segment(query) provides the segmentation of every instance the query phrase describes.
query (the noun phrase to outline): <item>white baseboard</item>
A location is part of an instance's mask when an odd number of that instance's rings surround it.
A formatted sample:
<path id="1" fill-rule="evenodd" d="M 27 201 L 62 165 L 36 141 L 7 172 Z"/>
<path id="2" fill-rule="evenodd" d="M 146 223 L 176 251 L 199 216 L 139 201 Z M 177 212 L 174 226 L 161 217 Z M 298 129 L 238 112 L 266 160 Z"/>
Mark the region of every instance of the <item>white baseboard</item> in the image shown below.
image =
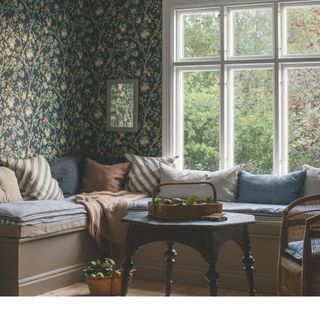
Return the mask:
<path id="1" fill-rule="evenodd" d="M 86 263 L 77 264 L 39 274 L 35 276 L 30 277 L 17 280 L 0 279 L 0 296 L 3 292 L 6 295 L 33 296 L 76 283 L 81 281 L 83 277 L 82 270 Z"/>

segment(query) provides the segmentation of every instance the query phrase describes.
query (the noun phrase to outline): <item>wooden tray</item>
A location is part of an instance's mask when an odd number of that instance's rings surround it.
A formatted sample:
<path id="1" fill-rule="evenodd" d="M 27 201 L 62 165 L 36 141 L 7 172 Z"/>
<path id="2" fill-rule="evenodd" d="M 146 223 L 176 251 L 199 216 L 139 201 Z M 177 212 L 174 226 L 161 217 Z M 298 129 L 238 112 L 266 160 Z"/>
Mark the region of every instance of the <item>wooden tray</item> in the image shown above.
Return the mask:
<path id="1" fill-rule="evenodd" d="M 210 186 L 212 190 L 213 195 L 212 197 L 215 202 L 216 200 L 216 190 L 213 184 L 209 182 L 192 182 L 188 183 L 166 183 L 157 185 L 153 190 L 152 195 L 152 201 L 148 203 L 148 214 L 153 217 L 166 220 L 181 220 L 198 219 L 204 216 L 210 215 L 214 213 L 222 213 L 222 203 L 217 202 L 206 204 L 196 204 L 183 206 L 174 204 L 157 204 L 155 201 L 157 190 L 161 187 L 167 185 L 202 185 L 206 184 Z"/>

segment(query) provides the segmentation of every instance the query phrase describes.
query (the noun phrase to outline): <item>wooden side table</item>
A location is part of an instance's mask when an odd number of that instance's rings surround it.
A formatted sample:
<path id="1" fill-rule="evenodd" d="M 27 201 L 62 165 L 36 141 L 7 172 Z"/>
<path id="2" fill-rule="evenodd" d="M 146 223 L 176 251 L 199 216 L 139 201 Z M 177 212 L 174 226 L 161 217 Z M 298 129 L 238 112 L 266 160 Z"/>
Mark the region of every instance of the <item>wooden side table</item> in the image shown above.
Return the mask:
<path id="1" fill-rule="evenodd" d="M 218 285 L 219 275 L 216 270 L 216 264 L 220 247 L 226 241 L 232 239 L 241 247 L 244 253 L 242 260 L 247 277 L 250 295 L 254 297 L 255 293 L 253 275 L 253 269 L 254 259 L 251 254 L 250 250 L 251 246 L 249 238 L 248 225 L 256 222 L 254 216 L 250 215 L 231 213 L 226 213 L 228 220 L 221 222 L 217 222 L 200 220 L 184 221 L 164 221 L 149 217 L 146 211 L 130 213 L 121 220 L 128 224 L 128 230 L 125 251 L 126 256 L 125 260 L 122 264 L 123 272 L 121 295 L 126 296 L 128 287 L 129 271 L 133 266 L 132 257 L 134 253 L 139 247 L 155 241 L 166 241 L 168 249 L 164 252 L 166 264 L 165 296 L 171 295 L 172 273 L 173 266 L 177 253 L 174 246 L 174 242 L 179 242 L 189 246 L 198 251 L 207 262 L 209 266 L 209 271 L 205 274 L 208 280 L 209 294 L 213 296 L 218 294 Z"/>

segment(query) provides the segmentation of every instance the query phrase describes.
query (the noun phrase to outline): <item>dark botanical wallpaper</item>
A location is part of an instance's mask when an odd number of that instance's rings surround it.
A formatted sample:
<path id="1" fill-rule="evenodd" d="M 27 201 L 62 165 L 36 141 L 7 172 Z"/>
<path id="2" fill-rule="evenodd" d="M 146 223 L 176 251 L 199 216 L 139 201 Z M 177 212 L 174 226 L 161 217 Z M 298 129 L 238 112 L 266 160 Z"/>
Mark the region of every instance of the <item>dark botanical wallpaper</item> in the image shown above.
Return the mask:
<path id="1" fill-rule="evenodd" d="M 127 150 L 146 155 L 159 155 L 161 151 L 161 0 L 46 0 L 1 0 L 0 8 L 0 157 L 27 157 L 39 154 L 52 158 L 72 152 L 92 152 L 108 154 L 119 157 Z M 121 134 L 106 132 L 106 80 L 111 79 L 128 79 L 134 78 L 139 80 L 139 132 Z"/>

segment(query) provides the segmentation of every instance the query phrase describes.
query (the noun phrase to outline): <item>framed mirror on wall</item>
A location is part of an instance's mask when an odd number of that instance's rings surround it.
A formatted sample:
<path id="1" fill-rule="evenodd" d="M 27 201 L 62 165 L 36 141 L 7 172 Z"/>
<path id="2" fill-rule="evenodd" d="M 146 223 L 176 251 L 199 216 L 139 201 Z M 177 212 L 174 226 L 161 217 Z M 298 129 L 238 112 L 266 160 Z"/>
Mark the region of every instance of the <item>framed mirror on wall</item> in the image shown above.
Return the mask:
<path id="1" fill-rule="evenodd" d="M 125 80 L 107 80 L 107 130 L 117 132 L 134 132 L 138 131 L 138 79 L 127 79 Z"/>

